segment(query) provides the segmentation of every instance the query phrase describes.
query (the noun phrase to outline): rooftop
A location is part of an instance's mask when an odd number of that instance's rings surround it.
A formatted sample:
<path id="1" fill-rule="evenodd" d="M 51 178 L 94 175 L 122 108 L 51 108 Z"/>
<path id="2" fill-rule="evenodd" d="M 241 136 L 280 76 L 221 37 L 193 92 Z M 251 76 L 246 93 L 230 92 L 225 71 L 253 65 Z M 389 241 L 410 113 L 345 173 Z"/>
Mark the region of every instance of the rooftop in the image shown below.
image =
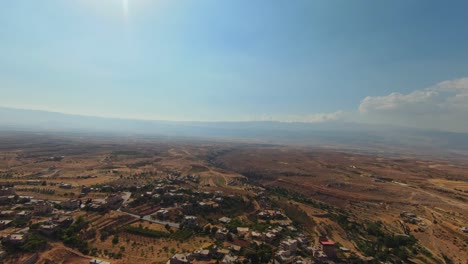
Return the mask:
<path id="1" fill-rule="evenodd" d="M 319 242 L 321 243 L 319 244 L 324 245 L 334 245 L 334 241 L 330 240 L 323 240 Z"/>

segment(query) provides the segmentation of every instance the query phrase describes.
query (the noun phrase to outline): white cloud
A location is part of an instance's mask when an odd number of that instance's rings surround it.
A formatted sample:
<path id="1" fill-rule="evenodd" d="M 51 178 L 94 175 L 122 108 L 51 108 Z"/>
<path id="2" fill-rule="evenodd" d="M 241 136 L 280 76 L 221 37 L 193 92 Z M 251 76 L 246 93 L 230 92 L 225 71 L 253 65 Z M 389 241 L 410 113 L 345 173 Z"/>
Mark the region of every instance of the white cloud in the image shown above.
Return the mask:
<path id="1" fill-rule="evenodd" d="M 461 79 L 450 80 L 441 82 L 434 87 L 434 89 L 439 90 L 453 91 L 457 91 L 463 93 L 468 93 L 468 78 L 459 78 Z"/>
<path id="2" fill-rule="evenodd" d="M 372 122 L 385 122 L 393 124 L 426 128 L 433 128 L 445 130 L 460 131 L 468 131 L 468 78 L 462 78 L 460 79 L 450 80 L 441 82 L 431 87 L 414 91 L 408 94 L 394 93 L 384 96 L 369 96 L 363 99 L 360 104 L 358 109 L 361 116 L 364 120 Z"/>

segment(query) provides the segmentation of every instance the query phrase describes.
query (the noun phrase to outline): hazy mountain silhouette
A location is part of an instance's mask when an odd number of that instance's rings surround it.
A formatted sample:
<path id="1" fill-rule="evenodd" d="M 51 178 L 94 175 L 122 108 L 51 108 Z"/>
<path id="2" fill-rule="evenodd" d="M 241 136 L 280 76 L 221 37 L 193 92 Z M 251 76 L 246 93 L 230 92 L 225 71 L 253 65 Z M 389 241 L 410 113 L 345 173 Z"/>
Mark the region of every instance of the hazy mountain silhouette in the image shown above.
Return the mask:
<path id="1" fill-rule="evenodd" d="M 45 111 L 17 109 L 0 107 L 0 129 L 6 131 L 89 133 L 107 133 L 117 135 L 138 136 L 177 137 L 222 140 L 247 140 L 266 143 L 311 145 L 347 145 L 367 147 L 392 147 L 421 148 L 444 151 L 449 150 L 468 150 L 468 134 L 374 125 L 340 122 L 308 123 L 293 123 L 262 121 L 246 122 L 188 122 L 156 121 L 97 117 L 65 114 Z"/>

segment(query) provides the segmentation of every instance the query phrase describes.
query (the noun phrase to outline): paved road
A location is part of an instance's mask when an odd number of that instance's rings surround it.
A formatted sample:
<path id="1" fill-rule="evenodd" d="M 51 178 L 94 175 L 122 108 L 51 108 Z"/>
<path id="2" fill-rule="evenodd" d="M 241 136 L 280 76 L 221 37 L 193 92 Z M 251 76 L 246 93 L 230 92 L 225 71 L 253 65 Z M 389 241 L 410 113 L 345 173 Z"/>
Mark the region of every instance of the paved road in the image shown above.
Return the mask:
<path id="1" fill-rule="evenodd" d="M 126 205 L 131 196 L 132 193 L 130 192 L 123 192 L 122 195 L 123 201 L 122 205 Z"/>

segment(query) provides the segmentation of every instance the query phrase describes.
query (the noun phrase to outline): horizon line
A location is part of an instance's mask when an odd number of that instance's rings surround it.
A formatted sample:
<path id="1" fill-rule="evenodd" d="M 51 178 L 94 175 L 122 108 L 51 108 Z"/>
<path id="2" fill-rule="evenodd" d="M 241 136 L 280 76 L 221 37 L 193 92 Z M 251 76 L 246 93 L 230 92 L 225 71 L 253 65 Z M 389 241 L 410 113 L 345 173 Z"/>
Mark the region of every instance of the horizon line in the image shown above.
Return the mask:
<path id="1" fill-rule="evenodd" d="M 327 120 L 314 122 L 300 121 L 269 120 L 254 119 L 250 120 L 182 120 L 160 119 L 155 119 L 135 117 L 125 117 L 107 116 L 87 114 L 65 112 L 54 110 L 27 108 L 0 105 L 0 108 L 13 110 L 42 112 L 54 114 L 69 115 L 77 116 L 82 117 L 87 117 L 109 119 L 131 120 L 140 121 L 167 122 L 191 123 L 241 123 L 264 122 L 294 124 L 294 123 L 301 124 L 307 124 L 330 123 L 341 123 L 364 124 L 368 124 L 366 123 L 351 122 L 342 120 Z"/>

